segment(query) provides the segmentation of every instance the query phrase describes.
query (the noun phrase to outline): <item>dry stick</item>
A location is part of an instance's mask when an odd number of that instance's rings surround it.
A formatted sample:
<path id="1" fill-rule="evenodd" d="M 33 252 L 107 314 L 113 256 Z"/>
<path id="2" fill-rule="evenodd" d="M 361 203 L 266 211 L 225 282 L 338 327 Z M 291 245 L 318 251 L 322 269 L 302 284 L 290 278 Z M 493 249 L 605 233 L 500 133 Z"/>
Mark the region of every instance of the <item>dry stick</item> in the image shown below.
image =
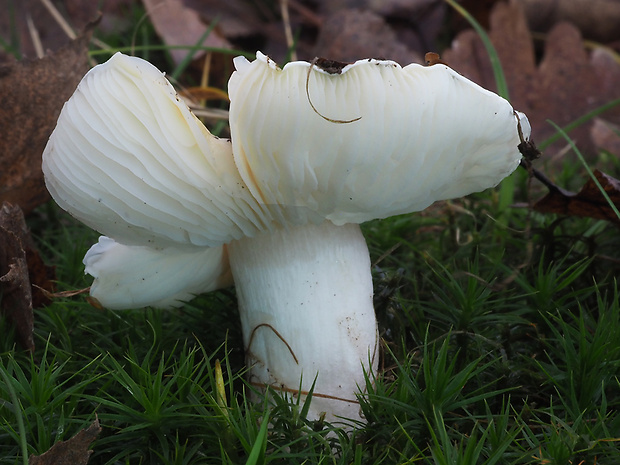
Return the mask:
<path id="1" fill-rule="evenodd" d="M 77 35 L 72 28 L 53 4 L 50 0 L 41 0 L 41 2 L 52 16 L 57 23 L 69 38 L 73 40 L 77 39 Z M 111 47 L 98 39 L 91 37 L 90 41 L 97 46 L 102 49 L 110 49 Z M 91 56 L 89 59 L 92 66 L 98 63 L 94 60 Z"/>
<path id="2" fill-rule="evenodd" d="M 387 257 L 392 254 L 395 250 L 399 248 L 402 244 L 401 242 L 397 242 L 397 243 L 387 250 L 379 257 L 377 259 L 371 266 L 372 269 L 376 266 Z"/>
<path id="3" fill-rule="evenodd" d="M 529 174 L 527 195 L 528 199 L 528 213 L 526 221 L 526 227 L 524 231 L 524 236 L 528 237 L 531 232 L 531 215 L 533 203 L 530 194 L 531 179 L 535 178 L 551 191 L 559 192 L 564 195 L 570 195 L 570 192 L 556 185 L 540 171 L 536 169 L 532 166 L 532 160 L 540 157 L 541 153 L 535 145 L 532 140 L 525 140 L 519 118 L 515 110 L 514 114 L 517 118 L 517 129 L 520 140 L 518 148 L 523 157 L 520 162 L 520 166 L 526 170 Z M 506 286 L 516 279 L 519 272 L 530 263 L 533 256 L 533 245 L 529 241 L 526 248 L 526 257 L 525 262 L 517 266 L 511 274 L 498 285 L 500 289 Z"/>
<path id="4" fill-rule="evenodd" d="M 531 223 L 532 201 L 530 197 L 531 178 L 543 173 L 538 173 L 532 166 L 531 161 L 541 156 L 541 152 L 536 147 L 532 140 L 526 140 L 523 134 L 519 116 L 516 111 L 512 111 L 517 119 L 517 129 L 520 142 L 518 148 L 523 157 L 520 162 L 520 166 L 526 169 L 529 174 L 527 194 L 528 204 L 528 212 L 526 218 L 526 224 L 523 233 L 524 238 L 528 239 L 531 234 Z M 533 257 L 533 244 L 529 240 L 526 245 L 525 261 L 514 268 L 511 274 L 500 282 L 496 287 L 497 290 L 502 290 L 514 281 L 517 277 L 522 269 L 529 265 Z"/>
<path id="5" fill-rule="evenodd" d="M 73 40 L 77 38 L 77 34 L 73 30 L 66 20 L 64 19 L 60 13 L 56 8 L 51 2 L 50 0 L 41 0 L 41 2 L 52 16 L 57 23 L 63 30 L 68 37 Z"/>
<path id="6" fill-rule="evenodd" d="M 344 120 L 332 119 L 323 115 L 316 109 L 311 100 L 309 93 L 309 82 L 310 74 L 313 68 L 316 64 L 320 57 L 315 57 L 310 63 L 310 65 L 308 69 L 305 88 L 308 101 L 311 107 L 315 113 L 325 120 L 333 123 L 340 124 L 346 124 L 354 122 L 359 120 L 362 118 L 361 116 L 350 120 Z"/>
<path id="7" fill-rule="evenodd" d="M 211 64 L 212 52 L 207 52 L 204 60 L 201 78 L 201 87 L 206 88 L 209 84 L 209 79 Z M 206 107 L 207 103 L 206 97 L 199 102 L 202 107 Z"/>
<path id="8" fill-rule="evenodd" d="M 229 120 L 229 114 L 228 110 L 226 110 L 215 108 L 204 108 L 188 102 L 190 108 L 192 112 L 195 116 L 219 120 Z"/>
<path id="9" fill-rule="evenodd" d="M 27 13 L 26 19 L 29 32 L 35 51 L 37 58 L 41 58 L 44 56 L 44 52 L 43 48 L 38 31 L 33 23 L 31 15 Z"/>
<path id="10" fill-rule="evenodd" d="M 35 284 L 31 285 L 41 291 L 46 298 L 50 299 L 59 298 L 72 297 L 78 295 L 85 294 L 90 292 L 90 287 L 85 288 L 81 289 L 64 291 L 55 292 L 51 292 L 46 289 Z"/>
<path id="11" fill-rule="evenodd" d="M 288 50 L 290 50 L 290 55 L 291 61 L 297 61 L 297 57 L 296 52 L 294 49 L 294 41 L 290 22 L 290 18 L 288 8 L 288 0 L 279 0 L 285 35 Z"/>
<path id="12" fill-rule="evenodd" d="M 531 161 L 540 157 L 542 154 L 535 145 L 532 140 L 525 140 L 523 134 L 519 118 L 515 110 L 514 113 L 517 118 L 517 129 L 520 140 L 518 148 L 523 157 L 520 162 L 520 166 L 528 171 L 529 174 L 537 179 L 546 186 L 550 190 L 558 191 L 564 194 L 570 194 L 570 192 L 563 189 L 556 185 L 551 181 L 541 172 L 537 170 L 532 166 Z"/>
<path id="13" fill-rule="evenodd" d="M 312 10 L 295 0 L 290 0 L 289 3 L 291 9 L 296 11 L 300 15 L 306 19 L 309 23 L 318 28 L 322 27 L 323 21 L 322 17 L 313 12 Z"/>

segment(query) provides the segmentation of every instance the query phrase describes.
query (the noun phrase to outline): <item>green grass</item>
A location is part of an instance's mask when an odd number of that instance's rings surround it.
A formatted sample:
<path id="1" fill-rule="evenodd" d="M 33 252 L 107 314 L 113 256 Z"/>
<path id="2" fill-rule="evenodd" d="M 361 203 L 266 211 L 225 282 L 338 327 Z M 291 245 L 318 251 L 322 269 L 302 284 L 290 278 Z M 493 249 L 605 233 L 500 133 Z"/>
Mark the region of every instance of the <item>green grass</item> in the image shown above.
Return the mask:
<path id="1" fill-rule="evenodd" d="M 266 418 L 264 403 L 249 400 L 253 389 L 245 383 L 242 345 L 234 292 L 226 290 L 199 297 L 179 310 L 113 311 L 94 309 L 81 297 L 59 300 L 35 313 L 37 350 L 32 357 L 13 345 L 12 332 L 2 339 L 0 358 L 0 464 L 20 464 L 25 446 L 29 454 L 45 452 L 55 441 L 67 439 L 98 417 L 104 430 L 93 445 L 92 464 L 323 463 L 347 464 L 412 463 L 446 464 L 605 463 L 617 456 L 620 444 L 620 311 L 617 285 L 619 238 L 614 226 L 596 220 L 545 216 L 515 208 L 507 226 L 494 220 L 497 196 L 491 191 L 417 214 L 364 224 L 373 259 L 383 258 L 375 267 L 375 303 L 383 344 L 381 373 L 369 382 L 370 394 L 362 403 L 369 425 L 349 436 L 326 425 L 305 421 L 303 407 L 280 400 Z M 62 290 L 89 285 L 78 261 L 95 236 L 52 206 L 45 206 L 30 220 L 47 260 L 57 266 Z M 227 408 L 218 396 L 215 363 L 219 358 L 223 367 Z M 602 263 L 597 253 L 617 261 Z"/>
<path id="2" fill-rule="evenodd" d="M 48 307 L 35 310 L 36 352 L 31 355 L 16 347 L 13 329 L 0 319 L 0 465 L 26 463 L 25 455 L 41 454 L 58 441 L 69 438 L 98 418 L 103 430 L 92 446 L 91 464 L 440 464 L 616 464 L 620 448 L 620 311 L 617 279 L 620 269 L 620 235 L 614 225 L 593 219 L 557 217 L 506 206 L 514 201 L 526 201 L 528 185 L 524 170 L 502 188 L 434 206 L 422 214 L 405 215 L 363 225 L 374 265 L 375 305 L 382 341 L 380 373 L 368 381 L 369 395 L 361 401 L 368 425 L 348 435 L 327 424 L 304 420 L 305 407 L 278 397 L 270 410 L 244 379 L 245 366 L 234 291 L 226 290 L 200 296 L 180 309 L 112 312 L 91 307 L 82 296 L 56 300 Z M 38 209 L 28 222 L 48 263 L 56 266 L 60 291 L 91 285 L 83 273 L 82 256 L 98 236 L 50 204 Z M 151 26 L 135 11 L 136 33 L 103 38 L 117 48 L 134 48 L 157 60 L 166 60 L 165 48 L 154 39 Z M 553 178 L 574 191 L 589 175 L 583 166 L 568 163 L 554 171 Z M 224 404 L 216 364 L 219 359 L 223 370 Z"/>

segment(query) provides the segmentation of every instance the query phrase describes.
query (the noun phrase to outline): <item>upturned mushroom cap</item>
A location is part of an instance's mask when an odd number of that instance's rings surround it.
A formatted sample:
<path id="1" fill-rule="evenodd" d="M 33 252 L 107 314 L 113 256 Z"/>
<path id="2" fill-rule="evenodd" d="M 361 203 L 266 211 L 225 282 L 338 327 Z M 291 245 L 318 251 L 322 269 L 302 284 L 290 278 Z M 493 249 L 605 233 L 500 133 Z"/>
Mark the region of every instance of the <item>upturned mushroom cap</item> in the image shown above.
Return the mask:
<path id="1" fill-rule="evenodd" d="M 254 196 L 263 204 L 287 206 L 282 213 L 289 221 L 302 223 L 313 218 L 327 219 L 337 224 L 356 223 L 424 209 L 435 201 L 458 197 L 495 186 L 518 166 L 521 156 L 518 149 L 517 115 L 506 100 L 484 89 L 442 64 L 429 67 L 412 64 L 403 68 L 393 61 L 366 59 L 342 67 L 334 66 L 326 71 L 307 62 L 292 62 L 280 69 L 267 57 L 259 52 L 256 60 L 249 62 L 242 56 L 235 59 L 236 70 L 229 82 L 231 132 L 234 158 L 241 175 Z M 520 115 L 524 137 L 529 137 L 530 129 L 526 116 Z"/>
<path id="2" fill-rule="evenodd" d="M 177 96 L 174 89 L 159 70 L 144 60 L 117 53 L 107 62 L 89 71 L 64 107 L 44 152 L 42 165 L 48 189 L 58 204 L 78 219 L 104 235 L 84 257 L 85 270 L 95 278 L 90 293 L 103 305 L 111 309 L 177 306 L 198 294 L 229 285 L 232 281 L 224 244 L 266 228 L 269 221 L 239 175 L 233 160 L 230 141 L 213 137 Z"/>
<path id="3" fill-rule="evenodd" d="M 194 296 L 232 285 L 233 281 L 229 265 L 227 249 L 223 246 L 210 248 L 200 247 L 171 247 L 162 249 L 146 246 L 129 246 L 121 244 L 105 236 L 101 236 L 98 242 L 91 247 L 84 257 L 85 272 L 95 277 L 90 294 L 108 309 L 140 308 L 150 306 L 165 308 L 177 306 L 192 299 Z"/>
<path id="4" fill-rule="evenodd" d="M 180 100 L 161 72 L 144 60 L 116 53 L 109 61 L 90 70 L 65 106 L 42 157 L 47 187 L 61 207 L 99 232 L 127 245 L 176 246 L 217 246 L 287 224 L 320 223 L 327 219 L 336 224 L 355 223 L 423 209 L 435 201 L 457 197 L 492 187 L 515 169 L 519 162 L 517 118 L 508 101 L 482 88 L 442 64 L 428 67 L 413 64 L 402 68 L 392 61 L 360 60 L 332 74 L 306 62 L 293 62 L 280 69 L 260 51 L 252 63 L 239 56 L 229 84 L 231 141 L 213 137 Z M 524 137 L 529 137 L 530 127 L 524 115 L 520 115 Z"/>
<path id="5" fill-rule="evenodd" d="M 177 96 L 173 87 L 159 70 L 145 60 L 117 53 L 111 59 L 89 71 L 63 109 L 43 154 L 43 169 L 48 190 L 61 207 L 92 228 L 127 245 L 150 245 L 155 247 L 218 246 L 264 229 L 261 209 L 244 184 L 233 161 L 230 141 L 214 137 Z"/>

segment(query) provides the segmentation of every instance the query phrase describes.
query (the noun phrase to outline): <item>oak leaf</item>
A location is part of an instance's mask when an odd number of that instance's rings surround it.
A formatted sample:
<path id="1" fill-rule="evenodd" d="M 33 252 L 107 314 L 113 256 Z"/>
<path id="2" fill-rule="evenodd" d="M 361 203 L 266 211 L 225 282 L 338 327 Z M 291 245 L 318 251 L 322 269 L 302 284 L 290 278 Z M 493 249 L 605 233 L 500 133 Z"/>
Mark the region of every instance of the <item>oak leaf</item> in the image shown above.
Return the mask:
<path id="1" fill-rule="evenodd" d="M 319 34 L 315 48 L 315 55 L 343 62 L 352 62 L 363 57 L 388 58 L 404 65 L 413 62 L 421 62 L 421 56 L 416 52 L 411 50 L 404 44 L 398 41 L 395 31 L 388 25 L 382 17 L 373 12 L 355 9 L 343 9 L 333 14 L 324 22 Z"/>
<path id="2" fill-rule="evenodd" d="M 157 33 L 167 45 L 193 47 L 204 37 L 201 46 L 217 48 L 230 48 L 230 43 L 218 32 L 217 28 L 209 32 L 209 24 L 204 23 L 197 11 L 184 5 L 183 0 L 142 0 Z M 171 49 L 170 53 L 177 64 L 182 62 L 189 52 L 189 48 Z M 195 54 L 196 58 L 204 54 L 204 50 Z"/>
<path id="3" fill-rule="evenodd" d="M 87 53 L 93 22 L 82 36 L 56 51 L 51 53 L 40 59 L 27 59 L 0 64 L 0 93 L 3 99 L 0 111 L 0 163 L 0 202 L 6 201 L 19 206 L 27 213 L 50 198 L 45 187 L 41 167 L 41 154 L 54 127 L 63 105 L 72 94 L 83 76 L 89 68 Z"/>
<path id="4" fill-rule="evenodd" d="M 33 295 L 36 306 L 43 304 L 46 300 L 40 289 L 50 292 L 53 290 L 53 268 L 47 267 L 36 250 L 28 229 L 21 209 L 5 202 L 0 209 L 0 312 L 14 325 L 19 342 L 28 350 L 34 351 L 33 331 L 34 327 L 33 306 Z M 33 284 L 39 287 L 33 289 Z"/>
<path id="5" fill-rule="evenodd" d="M 600 106 L 620 97 L 620 66 L 603 47 L 590 52 L 586 51 L 579 29 L 568 23 L 559 23 L 550 31 L 545 40 L 543 59 L 537 64 L 535 49 L 522 6 L 518 1 L 514 0 L 509 3 L 498 3 L 491 12 L 489 36 L 498 54 L 508 84 L 511 102 L 515 108 L 526 113 L 532 125 L 532 136 L 538 143 L 555 134 L 555 129 L 547 123 L 548 118 L 559 125 L 564 126 Z M 484 87 L 493 90 L 497 89 L 488 54 L 477 34 L 471 29 L 458 35 L 449 49 L 441 57 L 455 69 Z M 597 152 L 590 133 L 593 122 L 589 121 L 568 134 L 584 152 L 591 155 Z M 611 122 L 620 123 L 620 106 L 604 112 L 604 117 Z M 565 145 L 564 141 L 560 141 L 545 150 L 548 157 L 558 153 Z"/>
<path id="6" fill-rule="evenodd" d="M 583 35 L 588 38 L 604 42 L 609 42 L 620 39 L 620 29 L 618 25 L 620 21 L 620 3 L 616 0 L 519 0 L 523 5 L 531 28 L 536 31 L 546 32 L 554 25 L 560 22 L 570 22 L 580 29 Z"/>
<path id="7" fill-rule="evenodd" d="M 91 443 L 95 440 L 101 431 L 100 422 L 96 420 L 87 428 L 82 430 L 68 440 L 59 442 L 55 444 L 46 452 L 38 456 L 32 455 L 29 458 L 29 465 L 86 465 L 92 452 L 89 448 Z"/>
<path id="8" fill-rule="evenodd" d="M 551 213 L 561 215 L 586 217 L 606 220 L 620 225 L 620 219 L 616 214 L 599 188 L 593 180 L 589 179 L 582 187 L 578 193 L 570 192 L 556 186 L 548 185 L 549 193 L 533 205 L 533 210 L 543 213 Z M 609 198 L 614 205 L 620 206 L 620 181 L 598 170 L 594 170 L 594 175 Z"/>

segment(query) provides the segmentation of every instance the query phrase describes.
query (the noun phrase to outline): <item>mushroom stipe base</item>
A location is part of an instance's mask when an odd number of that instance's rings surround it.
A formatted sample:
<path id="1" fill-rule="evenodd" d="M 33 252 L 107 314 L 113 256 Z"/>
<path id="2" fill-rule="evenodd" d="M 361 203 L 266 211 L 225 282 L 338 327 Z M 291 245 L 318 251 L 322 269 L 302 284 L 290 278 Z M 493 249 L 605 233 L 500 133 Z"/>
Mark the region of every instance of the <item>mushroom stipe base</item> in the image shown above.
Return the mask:
<path id="1" fill-rule="evenodd" d="M 366 243 L 358 225 L 337 226 L 327 220 L 324 224 L 282 228 L 250 238 L 231 242 L 228 247 L 231 268 L 236 285 L 250 384 L 263 389 L 270 387 L 284 393 L 304 397 L 313 388 L 313 396 L 308 419 L 318 419 L 325 412 L 327 422 L 342 423 L 342 418 L 362 421 L 357 395 L 364 394 L 366 384 L 365 373 L 376 373 L 378 338 L 372 295 L 371 265 Z"/>

